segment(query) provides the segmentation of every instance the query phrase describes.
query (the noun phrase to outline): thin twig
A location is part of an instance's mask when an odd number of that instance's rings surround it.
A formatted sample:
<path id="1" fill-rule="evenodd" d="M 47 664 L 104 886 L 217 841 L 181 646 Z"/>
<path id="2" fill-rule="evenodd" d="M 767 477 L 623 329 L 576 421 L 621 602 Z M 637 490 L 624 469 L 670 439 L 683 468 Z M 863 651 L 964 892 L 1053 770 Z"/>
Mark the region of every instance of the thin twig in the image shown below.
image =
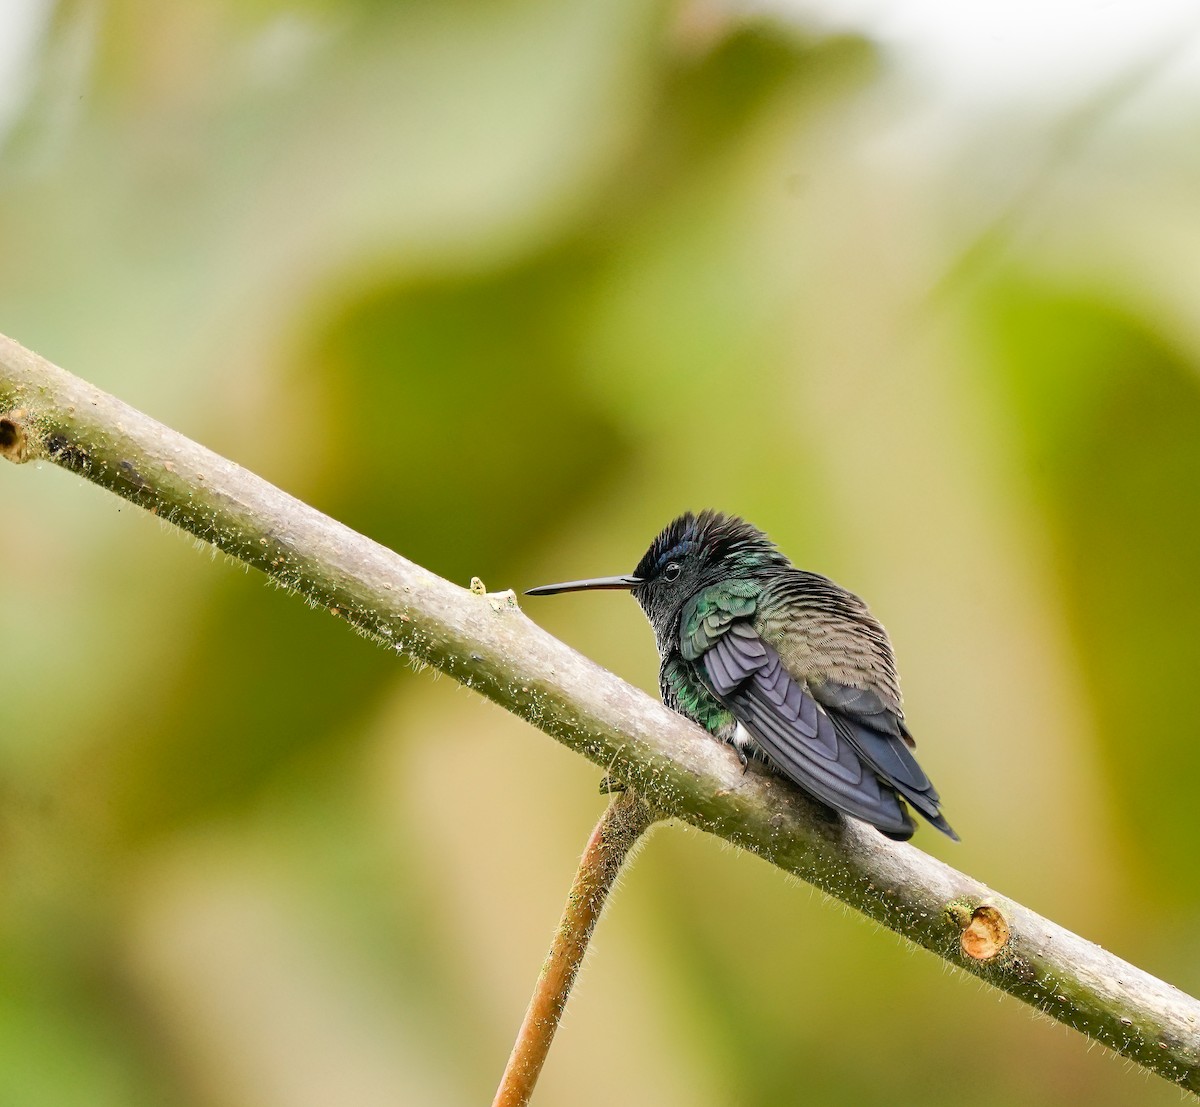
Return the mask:
<path id="1" fill-rule="evenodd" d="M 359 534 L 11 341 L 0 337 L 0 455 L 15 461 L 41 456 L 112 490 L 239 558 L 381 643 L 438 667 L 617 775 L 656 809 L 743 846 L 934 953 L 1182 1087 L 1200 1092 L 1200 1002 L 907 844 L 895 844 L 856 822 L 830 818 L 783 779 L 741 770 L 735 755 L 691 723 L 561 643 L 524 617 L 511 593 L 480 595 L 453 585 Z"/>
<path id="2" fill-rule="evenodd" d="M 524 1107 L 530 1101 L 593 932 L 619 874 L 636 844 L 656 819 L 654 812 L 632 790 L 616 794 L 593 830 L 581 858 L 561 918 L 493 1102 L 493 1107 Z"/>

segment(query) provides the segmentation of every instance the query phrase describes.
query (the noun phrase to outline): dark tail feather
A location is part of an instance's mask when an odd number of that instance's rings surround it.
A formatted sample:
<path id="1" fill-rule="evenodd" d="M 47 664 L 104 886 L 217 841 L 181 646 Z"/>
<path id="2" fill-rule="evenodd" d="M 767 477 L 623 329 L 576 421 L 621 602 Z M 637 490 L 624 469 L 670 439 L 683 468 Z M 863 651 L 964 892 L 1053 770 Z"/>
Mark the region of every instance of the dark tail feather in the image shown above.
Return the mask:
<path id="1" fill-rule="evenodd" d="M 911 804 L 933 826 L 955 841 L 960 841 L 959 837 L 941 813 L 938 794 L 928 777 L 916 762 L 902 738 L 886 735 L 863 723 L 830 711 L 836 730 L 859 754 L 880 779 Z"/>

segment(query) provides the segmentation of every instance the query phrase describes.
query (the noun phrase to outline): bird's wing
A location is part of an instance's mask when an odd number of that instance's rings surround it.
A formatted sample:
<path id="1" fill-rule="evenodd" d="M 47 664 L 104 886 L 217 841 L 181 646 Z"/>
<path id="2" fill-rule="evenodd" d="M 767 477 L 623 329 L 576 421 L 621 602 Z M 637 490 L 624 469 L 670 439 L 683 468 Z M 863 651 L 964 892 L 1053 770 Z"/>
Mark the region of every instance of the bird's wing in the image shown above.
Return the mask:
<path id="1" fill-rule="evenodd" d="M 909 748 L 911 741 L 901 719 L 874 690 L 827 681 L 813 684 L 812 695 L 827 712 L 837 733 L 854 748 L 871 770 L 911 803 L 933 825 L 954 839 L 959 838 L 940 812 L 938 794 L 928 776 L 916 761 Z"/>
<path id="2" fill-rule="evenodd" d="M 681 621 L 681 654 L 695 665 L 715 697 L 734 715 L 780 772 L 821 801 L 838 810 L 871 823 L 885 833 L 898 838 L 909 838 L 916 827 L 899 801 L 889 779 L 851 736 L 835 722 L 838 712 L 830 711 L 787 671 L 777 651 L 759 636 L 752 622 L 756 596 L 747 588 L 735 589 L 726 584 L 702 592 L 685 607 Z"/>

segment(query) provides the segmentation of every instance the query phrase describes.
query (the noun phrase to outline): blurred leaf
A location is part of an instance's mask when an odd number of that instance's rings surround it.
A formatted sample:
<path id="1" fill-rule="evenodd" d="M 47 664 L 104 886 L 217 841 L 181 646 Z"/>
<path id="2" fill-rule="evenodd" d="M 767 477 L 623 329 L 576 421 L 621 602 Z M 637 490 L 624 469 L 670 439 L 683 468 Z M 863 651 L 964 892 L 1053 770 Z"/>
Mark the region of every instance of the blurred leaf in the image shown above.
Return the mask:
<path id="1" fill-rule="evenodd" d="M 985 312 L 1025 440 L 1030 477 L 1039 492 L 1058 553 L 1061 588 L 1095 706 L 1095 724 L 1107 756 L 1111 799 L 1149 869 L 1142 873 L 1145 888 L 1168 900 L 1200 902 L 1194 882 L 1177 878 L 1194 867 L 1194 780 L 1200 777 L 1200 724 L 1185 710 L 1200 664 L 1200 515 L 1194 507 L 1200 482 L 1200 366 L 1144 322 L 1113 303 L 1014 281 L 996 291 Z"/>
<path id="2" fill-rule="evenodd" d="M 379 286 L 349 308 L 319 340 L 317 372 L 326 383 L 325 416 L 331 441 L 327 476 L 342 498 L 335 514 L 427 567 L 465 586 L 477 574 L 493 589 L 514 586 L 506 574 L 562 517 L 617 471 L 628 442 L 606 413 L 597 412 L 579 385 L 579 347 L 573 323 L 591 286 L 593 265 L 586 251 L 566 249 L 502 272 L 472 278 Z"/>

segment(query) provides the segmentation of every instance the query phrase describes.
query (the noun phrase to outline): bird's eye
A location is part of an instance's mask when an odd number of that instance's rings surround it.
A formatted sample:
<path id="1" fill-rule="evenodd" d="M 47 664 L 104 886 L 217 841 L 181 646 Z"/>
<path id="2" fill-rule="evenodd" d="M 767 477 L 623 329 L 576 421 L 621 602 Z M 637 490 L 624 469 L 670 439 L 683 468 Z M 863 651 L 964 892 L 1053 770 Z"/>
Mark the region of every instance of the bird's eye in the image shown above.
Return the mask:
<path id="1" fill-rule="evenodd" d="M 665 581 L 672 582 L 678 579 L 681 574 L 681 566 L 675 562 L 670 562 L 664 569 L 662 575 Z"/>

